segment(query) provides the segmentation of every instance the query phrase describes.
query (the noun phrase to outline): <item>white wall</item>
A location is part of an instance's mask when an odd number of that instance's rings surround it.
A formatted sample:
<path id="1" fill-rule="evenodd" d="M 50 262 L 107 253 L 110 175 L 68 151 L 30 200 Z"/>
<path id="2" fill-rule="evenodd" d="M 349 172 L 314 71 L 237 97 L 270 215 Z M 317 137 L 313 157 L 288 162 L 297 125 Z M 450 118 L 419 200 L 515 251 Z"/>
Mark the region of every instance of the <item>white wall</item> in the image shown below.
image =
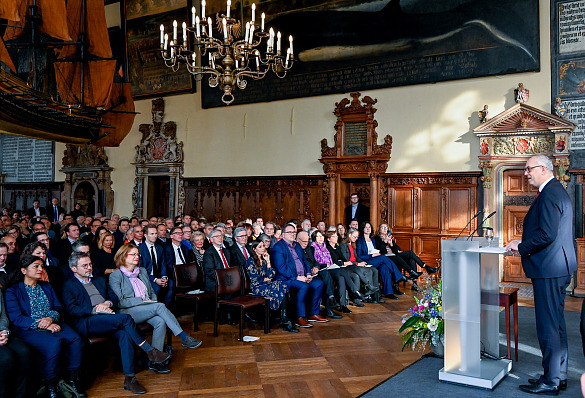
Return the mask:
<path id="1" fill-rule="evenodd" d="M 229 106 L 207 110 L 201 109 L 200 93 L 165 97 L 165 121 L 175 121 L 177 125 L 177 139 L 184 142 L 185 160 L 184 177 L 264 176 L 269 175 L 307 175 L 324 174 L 319 162 L 321 138 L 327 138 L 332 146 L 336 118 L 333 114 L 334 106 L 345 96 L 341 94 L 247 105 Z M 521 81 L 530 91 L 529 105 L 550 111 L 550 3 L 546 0 L 540 0 L 541 72 L 491 77 L 396 88 L 362 91 L 362 95 L 368 95 L 378 100 L 376 118 L 379 124 L 377 130 L 380 144 L 387 133 L 393 137 L 393 149 L 387 172 L 477 171 L 478 141 L 471 130 L 479 124 L 476 112 L 488 103 L 491 118 L 513 104 L 513 90 Z M 112 174 L 115 197 L 114 212 L 127 215 L 132 214 L 131 197 L 134 181 L 134 168 L 131 164 L 136 147 L 140 140 L 139 124 L 151 122 L 151 99 L 136 102 L 137 115 L 133 129 L 119 147 L 105 149 L 114 170 Z M 107 15 L 111 25 L 119 23 L 116 7 L 108 6 Z M 61 168 L 61 155 L 56 155 L 56 169 Z M 56 172 L 56 179 L 64 179 L 63 174 Z M 63 145 L 57 145 L 58 153 L 63 153 Z"/>

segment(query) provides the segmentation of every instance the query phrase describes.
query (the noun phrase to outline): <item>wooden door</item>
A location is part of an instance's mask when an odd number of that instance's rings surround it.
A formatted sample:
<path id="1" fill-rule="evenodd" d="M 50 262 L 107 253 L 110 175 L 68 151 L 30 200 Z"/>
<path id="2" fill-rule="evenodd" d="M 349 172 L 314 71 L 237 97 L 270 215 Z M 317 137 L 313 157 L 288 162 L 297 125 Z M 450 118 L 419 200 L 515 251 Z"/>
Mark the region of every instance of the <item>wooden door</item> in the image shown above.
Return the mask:
<path id="1" fill-rule="evenodd" d="M 514 239 L 521 239 L 523 228 L 523 221 L 526 214 L 536 195 L 537 189 L 528 184 L 528 180 L 524 174 L 524 170 L 508 170 L 503 172 L 503 183 L 504 193 L 503 240 L 504 244 Z M 528 283 L 531 281 L 525 275 L 522 268 L 520 257 L 504 256 L 503 282 L 524 282 Z"/>

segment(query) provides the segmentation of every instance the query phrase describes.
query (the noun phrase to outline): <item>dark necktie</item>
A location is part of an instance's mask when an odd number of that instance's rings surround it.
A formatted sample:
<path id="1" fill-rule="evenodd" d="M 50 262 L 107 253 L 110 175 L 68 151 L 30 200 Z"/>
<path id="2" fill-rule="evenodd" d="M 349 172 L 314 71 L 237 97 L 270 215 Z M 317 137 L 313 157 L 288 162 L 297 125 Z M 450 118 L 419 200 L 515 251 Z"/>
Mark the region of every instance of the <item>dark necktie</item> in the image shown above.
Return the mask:
<path id="1" fill-rule="evenodd" d="M 59 216 L 57 207 L 55 205 L 54 208 L 54 222 L 58 222 L 58 216 Z"/>
<path id="2" fill-rule="evenodd" d="M 177 250 L 179 257 L 184 265 L 185 263 L 186 265 L 186 262 L 183 256 L 182 251 L 180 247 L 178 247 Z"/>
<path id="3" fill-rule="evenodd" d="M 220 247 L 220 252 L 223 264 L 224 264 L 224 268 L 229 268 L 227 261 L 225 257 L 222 249 Z"/>
<path id="4" fill-rule="evenodd" d="M 151 251 L 151 256 L 153 268 L 153 275 L 158 278 L 160 275 L 158 268 L 155 254 L 154 249 L 154 245 L 150 247 Z"/>
<path id="5" fill-rule="evenodd" d="M 536 198 L 538 198 L 540 194 L 540 191 L 538 191 L 536 195 Z"/>

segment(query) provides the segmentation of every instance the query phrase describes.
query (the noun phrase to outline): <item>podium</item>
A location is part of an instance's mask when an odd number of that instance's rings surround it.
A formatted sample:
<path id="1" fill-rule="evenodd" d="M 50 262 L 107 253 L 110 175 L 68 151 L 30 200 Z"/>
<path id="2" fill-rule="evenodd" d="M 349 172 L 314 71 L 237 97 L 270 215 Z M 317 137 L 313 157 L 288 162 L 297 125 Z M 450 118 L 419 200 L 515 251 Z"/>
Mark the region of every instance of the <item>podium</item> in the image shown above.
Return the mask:
<path id="1" fill-rule="evenodd" d="M 489 247 L 485 238 L 477 237 L 470 241 L 450 239 L 442 240 L 442 291 L 445 341 L 444 348 L 444 366 L 439 372 L 439 380 L 454 383 L 489 389 L 493 389 L 510 371 L 512 367 L 511 360 L 504 359 L 500 360 L 481 359 L 482 351 L 499 358 L 499 256 L 503 254 L 503 248 Z M 494 242 L 499 241 L 494 237 Z"/>

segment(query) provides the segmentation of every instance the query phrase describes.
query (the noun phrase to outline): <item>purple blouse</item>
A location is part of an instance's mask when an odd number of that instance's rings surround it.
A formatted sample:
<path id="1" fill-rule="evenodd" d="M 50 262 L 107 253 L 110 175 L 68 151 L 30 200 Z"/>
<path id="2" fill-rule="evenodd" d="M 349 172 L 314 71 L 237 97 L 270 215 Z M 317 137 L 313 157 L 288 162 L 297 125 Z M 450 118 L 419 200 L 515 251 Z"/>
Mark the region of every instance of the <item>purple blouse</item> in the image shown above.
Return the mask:
<path id="1" fill-rule="evenodd" d="M 315 259 L 319 264 L 323 264 L 327 266 L 333 264 L 333 259 L 332 261 L 331 255 L 325 244 L 320 245 L 316 242 L 314 242 L 310 245 L 314 248 L 314 255 Z"/>

